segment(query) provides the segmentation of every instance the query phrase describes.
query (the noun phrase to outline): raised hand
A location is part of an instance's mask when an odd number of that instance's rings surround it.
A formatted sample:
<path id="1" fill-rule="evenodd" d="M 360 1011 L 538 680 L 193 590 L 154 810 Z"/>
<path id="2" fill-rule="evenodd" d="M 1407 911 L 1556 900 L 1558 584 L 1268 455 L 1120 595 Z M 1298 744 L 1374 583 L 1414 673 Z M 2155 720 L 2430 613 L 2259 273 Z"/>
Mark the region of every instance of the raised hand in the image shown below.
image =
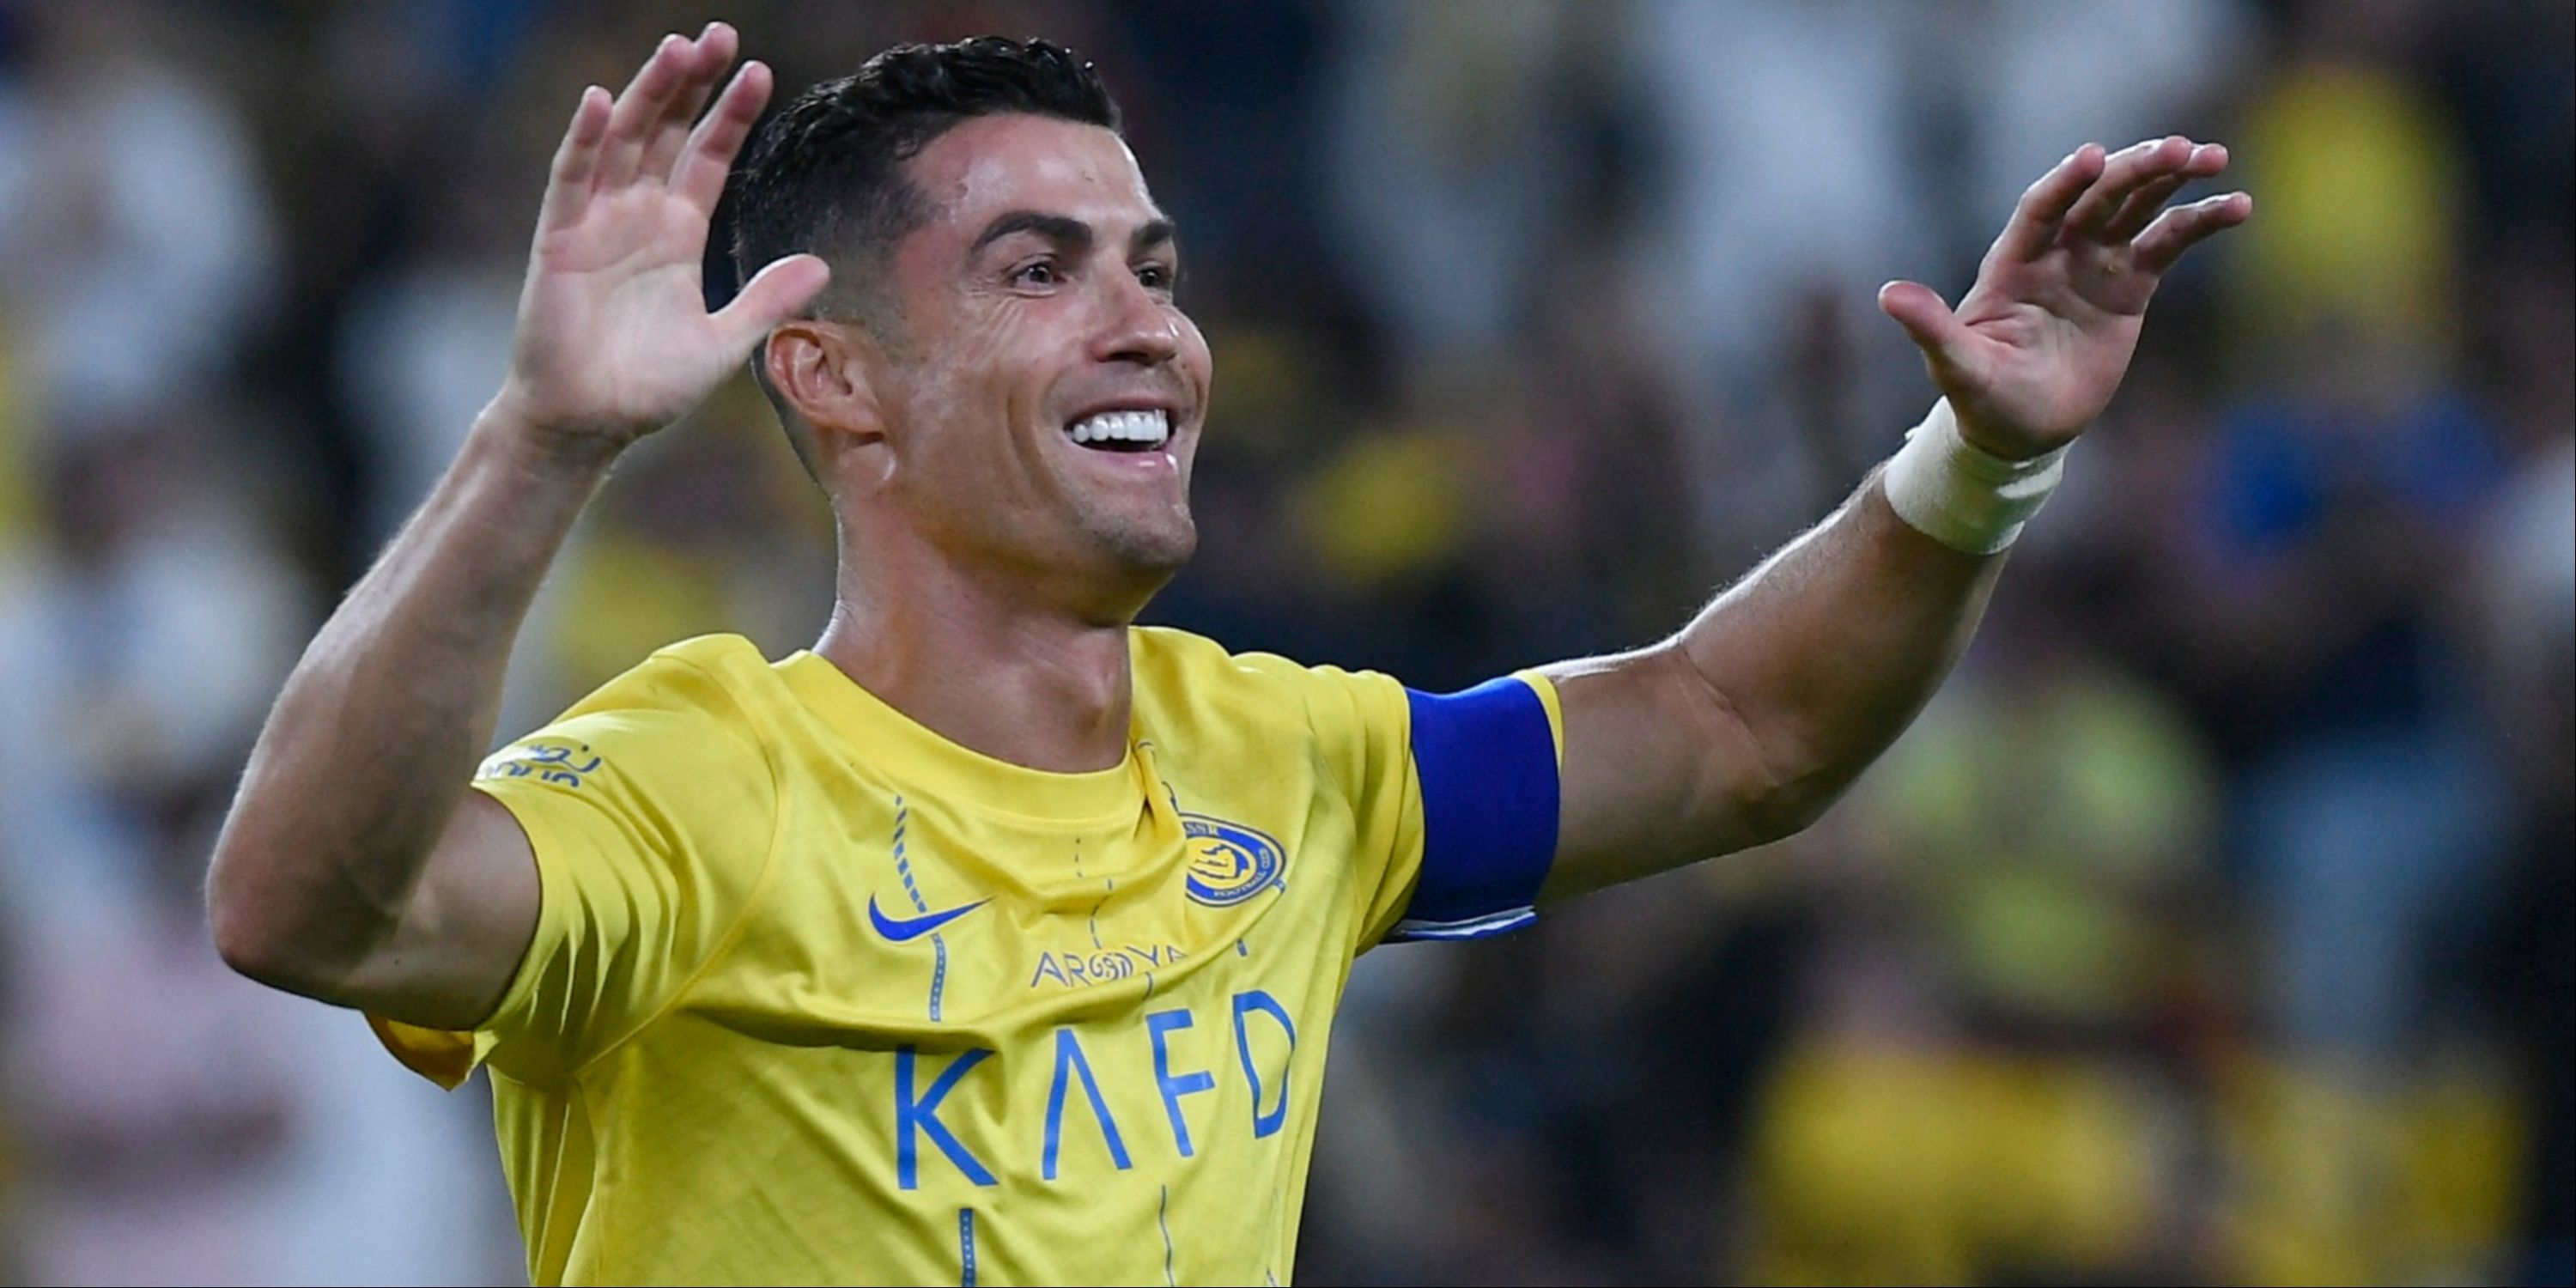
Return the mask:
<path id="1" fill-rule="evenodd" d="M 711 22 L 695 41 L 667 35 L 615 100 L 596 85 L 585 90 L 553 162 L 519 306 L 511 369 L 496 407 L 530 429 L 587 445 L 618 448 L 686 414 L 737 366 L 770 329 L 803 308 L 825 285 L 829 269 L 815 255 L 790 255 L 764 267 L 727 306 L 711 315 L 704 306 L 700 269 L 710 221 L 731 164 L 772 90 L 771 72 L 760 61 L 746 62 L 698 120 L 738 48 L 735 31 Z"/>
<path id="2" fill-rule="evenodd" d="M 2146 308 L 2161 277 L 2189 247 L 2250 217 L 2252 198 L 2236 191 L 2165 210 L 2165 203 L 2189 180 L 2217 175 L 2227 164 L 2226 148 L 2174 136 L 2137 144 L 2110 156 L 2089 142 L 2028 188 L 2007 226 L 1982 261 L 1977 280 L 1954 314 L 1933 290 L 1905 280 L 1883 286 L 1878 301 L 1924 352 L 1933 380 L 1951 404 L 1964 439 L 2001 457 L 2028 458 L 2071 442 L 2105 408 L 2131 361 Z"/>

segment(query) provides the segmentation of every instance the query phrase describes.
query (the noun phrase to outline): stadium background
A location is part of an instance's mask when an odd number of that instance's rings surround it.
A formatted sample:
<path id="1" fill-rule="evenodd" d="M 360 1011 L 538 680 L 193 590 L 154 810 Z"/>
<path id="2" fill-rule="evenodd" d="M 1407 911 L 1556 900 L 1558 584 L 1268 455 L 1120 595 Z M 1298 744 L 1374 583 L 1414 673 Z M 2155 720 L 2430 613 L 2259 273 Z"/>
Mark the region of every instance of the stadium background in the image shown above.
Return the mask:
<path id="1" fill-rule="evenodd" d="M 1429 688 L 1653 637 L 1839 497 L 1923 410 L 1928 385 L 1871 290 L 1899 274 L 1957 293 L 2021 186 L 2075 144 L 2181 131 L 2229 142 L 2261 214 L 2168 282 L 2127 386 L 2019 555 L 1980 644 L 1931 713 L 1824 823 L 1797 841 L 1591 900 L 1506 943 L 1373 954 L 1341 1017 L 1300 1267 L 1305 1282 L 1981 1281 L 2495 1281 L 2570 1277 L 2571 529 L 2571 7 L 2563 2 L 1735 4 L 1454 0 L 1400 4 L 0 3 L 0 1281 L 446 1283 L 520 1274 L 481 1092 L 444 1098 L 379 1056 L 359 1022 L 231 978 L 209 950 L 197 893 L 211 833 L 268 699 L 311 629 L 440 469 L 501 370 L 542 163 L 583 83 L 620 84 L 659 32 L 724 15 L 796 88 L 900 39 L 1047 33 L 1099 60 L 1160 199 L 1181 223 L 1221 379 L 1197 489 L 1204 552 L 1152 616 L 1305 660 L 1375 665 Z M 736 627 L 776 652 L 810 643 L 828 603 L 827 522 L 745 381 L 624 463 L 564 556 L 518 652 L 503 731 L 522 730 L 669 638 Z"/>

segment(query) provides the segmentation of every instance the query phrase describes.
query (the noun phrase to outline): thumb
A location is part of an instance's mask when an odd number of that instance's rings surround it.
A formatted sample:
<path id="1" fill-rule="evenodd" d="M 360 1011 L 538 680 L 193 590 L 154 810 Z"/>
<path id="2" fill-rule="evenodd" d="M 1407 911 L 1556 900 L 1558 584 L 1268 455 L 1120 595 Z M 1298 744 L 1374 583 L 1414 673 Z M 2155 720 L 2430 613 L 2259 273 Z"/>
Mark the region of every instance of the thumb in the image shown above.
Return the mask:
<path id="1" fill-rule="evenodd" d="M 1937 379 L 1957 369 L 1968 333 L 1939 294 L 1923 284 L 1902 280 L 1886 283 L 1877 295 L 1879 308 L 1903 327 L 1931 365 Z"/>
<path id="2" fill-rule="evenodd" d="M 813 254 L 797 254 L 780 258 L 761 269 L 713 319 L 734 348 L 745 353 L 778 324 L 795 316 L 812 301 L 829 281 L 830 269 L 826 261 Z"/>

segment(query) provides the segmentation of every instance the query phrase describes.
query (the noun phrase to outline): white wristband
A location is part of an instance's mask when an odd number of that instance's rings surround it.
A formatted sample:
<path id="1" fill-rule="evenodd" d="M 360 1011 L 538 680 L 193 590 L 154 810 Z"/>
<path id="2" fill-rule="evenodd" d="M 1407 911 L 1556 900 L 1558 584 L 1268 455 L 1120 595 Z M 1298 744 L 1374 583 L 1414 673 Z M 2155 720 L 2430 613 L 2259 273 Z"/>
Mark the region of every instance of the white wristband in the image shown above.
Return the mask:
<path id="1" fill-rule="evenodd" d="M 1992 554 L 2011 545 L 2027 521 L 2042 507 L 2062 477 L 2066 446 L 2028 460 L 2006 460 L 1965 441 L 1949 403 L 1943 398 L 1914 430 L 1884 469 L 1882 485 L 1890 505 L 1905 522 L 1950 547 L 1971 554 Z"/>

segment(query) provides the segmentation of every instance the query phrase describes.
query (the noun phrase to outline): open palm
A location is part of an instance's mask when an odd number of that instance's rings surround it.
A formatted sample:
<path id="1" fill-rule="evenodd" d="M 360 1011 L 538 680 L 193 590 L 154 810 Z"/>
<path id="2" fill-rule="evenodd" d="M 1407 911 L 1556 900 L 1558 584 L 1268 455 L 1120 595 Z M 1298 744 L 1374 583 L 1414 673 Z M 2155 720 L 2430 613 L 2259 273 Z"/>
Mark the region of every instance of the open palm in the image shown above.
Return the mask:
<path id="1" fill-rule="evenodd" d="M 770 72 L 759 61 L 744 64 L 702 120 L 696 119 L 737 51 L 734 29 L 714 22 L 694 41 L 668 35 L 614 101 L 596 85 L 585 90 L 552 167 L 519 308 L 512 363 L 502 400 L 531 427 L 623 445 L 683 415 L 737 367 L 770 329 L 803 308 L 828 280 L 826 265 L 813 255 L 788 256 L 763 268 L 727 307 L 710 314 L 704 306 L 700 269 L 710 223 L 730 165 L 771 91 Z"/>
<path id="2" fill-rule="evenodd" d="M 2190 246 L 2251 216 L 2252 200 L 2243 193 L 2227 193 L 2167 210 L 2164 205 L 2187 181 L 2217 175 L 2228 163 L 2225 147 L 2174 137 L 2137 144 L 2111 156 L 2087 143 L 2028 189 L 2007 226 L 1981 263 L 1977 280 L 1954 314 L 1931 289 L 1908 281 L 1884 286 L 1879 303 L 1915 340 L 1968 441 L 2000 456 L 2024 459 L 2065 445 L 2097 417 L 2115 392 L 2133 355 L 2146 308 L 2161 277 Z"/>

